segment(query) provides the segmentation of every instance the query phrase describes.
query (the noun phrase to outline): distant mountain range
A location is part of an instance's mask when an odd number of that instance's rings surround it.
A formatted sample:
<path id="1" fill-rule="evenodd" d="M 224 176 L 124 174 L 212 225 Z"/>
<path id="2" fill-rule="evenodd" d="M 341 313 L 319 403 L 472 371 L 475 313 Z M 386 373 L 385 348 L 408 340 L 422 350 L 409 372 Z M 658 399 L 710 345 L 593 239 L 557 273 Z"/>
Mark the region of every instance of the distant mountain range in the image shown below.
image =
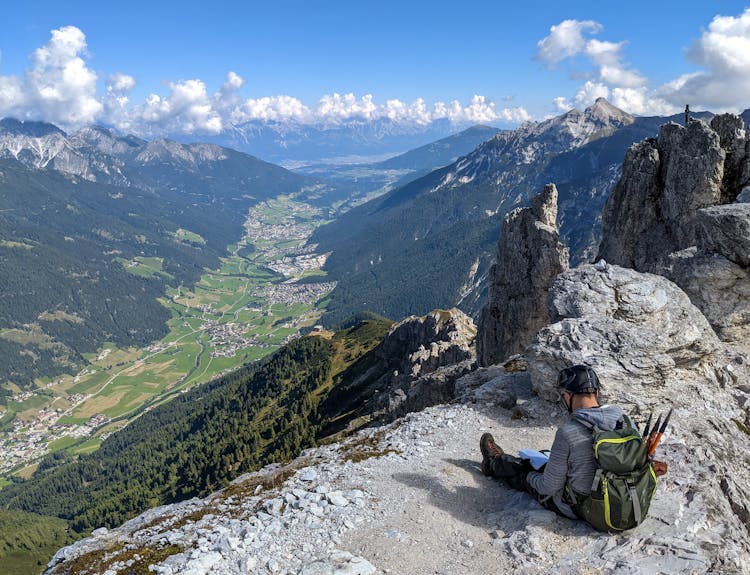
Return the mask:
<path id="1" fill-rule="evenodd" d="M 600 99 L 584 111 L 573 110 L 543 122 L 526 124 L 515 130 L 501 132 L 459 160 L 351 210 L 336 221 L 319 229 L 311 240 L 320 244 L 320 249 L 333 252 L 325 268 L 337 282 L 324 321 L 334 325 L 355 312 L 366 310 L 394 318 L 423 313 L 435 308 L 456 306 L 474 315 L 479 311 L 485 288 L 485 282 L 503 219 L 508 210 L 524 205 L 549 182 L 555 182 L 559 191 L 561 230 L 575 263 L 591 258 L 598 242 L 600 211 L 607 196 L 618 179 L 624 154 L 631 144 L 656 134 L 659 125 L 671 119 L 682 122 L 684 117 L 634 117 Z"/>
<path id="2" fill-rule="evenodd" d="M 155 300 L 163 294 L 167 284 L 194 283 L 206 267 L 216 268 L 228 245 L 240 239 L 248 208 L 259 200 L 281 194 L 299 194 L 313 201 L 321 201 L 332 188 L 318 179 L 299 175 L 239 152 L 209 144 L 181 144 L 168 140 L 145 141 L 130 137 L 119 137 L 102 128 L 88 128 L 70 135 L 49 124 L 5 119 L 0 122 L 0 271 L 4 296 L 0 301 L 0 383 L 12 382 L 24 388 L 39 376 L 51 376 L 86 363 L 82 356 L 107 341 L 120 345 L 141 345 L 164 335 L 169 312 Z M 126 271 L 123 263 L 138 257 L 162 258 L 162 273 L 140 278 Z"/>
<path id="3" fill-rule="evenodd" d="M 201 138 L 206 141 L 239 150 L 270 161 L 283 164 L 293 161 L 303 161 L 307 163 L 325 163 L 338 158 L 358 156 L 365 162 L 367 157 L 399 154 L 453 134 L 469 126 L 456 125 L 448 120 L 438 120 L 426 124 L 406 123 L 386 118 L 371 120 L 353 118 L 339 123 L 314 125 L 294 122 L 252 121 L 234 126 L 218 135 Z"/>

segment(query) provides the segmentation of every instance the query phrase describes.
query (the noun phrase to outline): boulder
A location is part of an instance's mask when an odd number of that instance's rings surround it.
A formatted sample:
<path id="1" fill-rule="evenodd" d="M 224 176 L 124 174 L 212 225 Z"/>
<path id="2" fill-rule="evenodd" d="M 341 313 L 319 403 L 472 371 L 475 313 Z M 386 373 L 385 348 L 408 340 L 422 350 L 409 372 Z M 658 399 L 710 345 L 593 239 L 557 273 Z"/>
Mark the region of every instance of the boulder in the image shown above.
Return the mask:
<path id="1" fill-rule="evenodd" d="M 490 271 L 488 302 L 481 312 L 478 326 L 477 347 L 478 363 L 483 366 L 495 364 L 524 349 L 532 339 L 537 330 L 549 322 L 545 302 L 548 290 L 554 278 L 568 267 L 568 249 L 560 243 L 557 222 L 557 190 L 554 184 L 548 184 L 542 193 L 535 197 L 530 208 L 519 208 L 506 215 L 498 243 L 496 260 Z"/>
<path id="2" fill-rule="evenodd" d="M 541 329 L 526 352 L 533 388 L 542 397 L 553 401 L 557 396 L 555 381 L 560 369 L 578 363 L 592 365 L 605 385 L 614 383 L 627 387 L 634 381 L 644 386 L 660 386 L 676 367 L 693 366 L 701 362 L 718 348 L 719 342 L 709 323 L 681 289 L 665 278 L 599 262 L 595 265 L 585 265 L 561 274 L 550 289 L 549 313 L 553 323 Z"/>

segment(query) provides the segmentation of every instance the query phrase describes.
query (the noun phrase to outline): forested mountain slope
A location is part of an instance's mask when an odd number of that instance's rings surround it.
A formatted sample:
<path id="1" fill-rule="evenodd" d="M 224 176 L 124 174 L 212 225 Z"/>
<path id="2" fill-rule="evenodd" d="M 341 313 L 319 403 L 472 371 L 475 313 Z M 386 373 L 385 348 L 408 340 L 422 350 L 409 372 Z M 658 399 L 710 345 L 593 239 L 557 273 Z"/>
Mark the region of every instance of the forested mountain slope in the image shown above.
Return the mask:
<path id="1" fill-rule="evenodd" d="M 343 399 L 320 407 L 332 389 L 342 381 L 352 382 L 374 365 L 365 355 L 380 342 L 390 325 L 386 322 L 368 321 L 329 336 L 307 336 L 294 341 L 263 361 L 248 365 L 214 382 L 198 387 L 147 413 L 107 439 L 96 453 L 70 461 L 62 454 L 47 456 L 33 478 L 0 489 L 0 508 L 24 510 L 65 519 L 78 532 L 105 525 L 113 526 L 152 506 L 203 494 L 222 486 L 241 473 L 255 469 L 270 462 L 288 459 L 315 442 L 318 431 L 334 422 L 345 423 L 360 402 Z"/>

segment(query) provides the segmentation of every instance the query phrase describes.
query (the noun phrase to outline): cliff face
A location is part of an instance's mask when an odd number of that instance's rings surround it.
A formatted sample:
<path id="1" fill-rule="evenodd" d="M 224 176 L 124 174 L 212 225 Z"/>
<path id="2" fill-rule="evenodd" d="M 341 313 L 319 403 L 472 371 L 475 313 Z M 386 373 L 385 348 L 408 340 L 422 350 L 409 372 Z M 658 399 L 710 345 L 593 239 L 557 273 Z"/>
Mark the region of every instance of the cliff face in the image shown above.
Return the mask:
<path id="1" fill-rule="evenodd" d="M 353 427 L 374 419 L 389 420 L 451 399 L 453 395 L 453 382 L 472 368 L 476 358 L 474 343 L 477 331 L 472 319 L 459 310 L 454 308 L 449 310 L 436 310 L 424 316 L 411 316 L 392 326 L 385 338 L 370 354 L 361 360 L 363 365 L 359 366 L 360 375 L 348 381 L 343 381 L 328 400 L 334 404 L 350 401 L 352 397 L 369 398 L 356 408 L 362 417 L 354 422 Z"/>
<path id="2" fill-rule="evenodd" d="M 550 321 L 545 302 L 548 290 L 554 278 L 568 268 L 569 250 L 561 244 L 557 222 L 557 190 L 554 184 L 548 184 L 542 193 L 535 197 L 530 208 L 518 208 L 507 215 L 498 241 L 496 260 L 490 271 L 488 300 L 481 314 L 478 327 L 477 354 L 479 365 L 486 366 L 500 362 L 512 354 L 521 352 L 530 342 L 536 332 Z"/>
<path id="3" fill-rule="evenodd" d="M 668 277 L 684 289 L 694 303 L 706 316 L 721 338 L 735 341 L 750 335 L 750 304 L 748 298 L 748 231 L 750 227 L 750 210 L 742 191 L 750 182 L 750 140 L 740 117 L 726 114 L 713 117 L 710 125 L 694 118 L 686 127 L 673 123 L 662 126 L 658 137 L 636 144 L 628 150 L 623 167 L 622 177 L 606 204 L 602 216 L 602 238 L 598 257 L 615 264 Z"/>

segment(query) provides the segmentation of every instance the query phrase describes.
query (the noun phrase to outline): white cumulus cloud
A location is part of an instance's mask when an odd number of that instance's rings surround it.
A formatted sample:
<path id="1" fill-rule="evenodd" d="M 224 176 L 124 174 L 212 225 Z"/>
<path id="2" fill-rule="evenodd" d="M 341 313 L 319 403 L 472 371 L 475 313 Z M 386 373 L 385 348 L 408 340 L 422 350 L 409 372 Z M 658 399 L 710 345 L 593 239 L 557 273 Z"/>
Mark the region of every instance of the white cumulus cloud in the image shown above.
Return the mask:
<path id="1" fill-rule="evenodd" d="M 120 73 L 115 73 L 109 77 L 107 84 L 107 92 L 121 94 L 129 92 L 135 87 L 136 83 L 135 79 L 131 76 Z"/>
<path id="2" fill-rule="evenodd" d="M 120 73 L 116 73 L 109 76 L 106 83 L 106 94 L 104 100 L 104 116 L 110 124 L 116 125 L 122 129 L 127 131 L 131 131 L 133 127 L 133 120 L 130 108 L 130 99 L 129 94 L 136 85 L 135 79 L 131 76 Z"/>
<path id="3" fill-rule="evenodd" d="M 612 90 L 612 94 L 610 100 L 613 105 L 632 114 L 641 115 L 670 115 L 679 111 L 679 108 L 669 103 L 663 99 L 656 93 L 644 87 L 636 88 L 621 88 L 617 87 Z"/>
<path id="4" fill-rule="evenodd" d="M 32 56 L 32 67 L 27 70 L 23 79 L 11 76 L 0 77 L 0 115 L 15 115 L 32 119 L 41 119 L 66 125 L 80 125 L 94 121 L 103 110 L 103 105 L 97 97 L 97 74 L 88 68 L 84 59 L 87 55 L 86 37 L 81 30 L 72 25 L 52 30 L 49 42 L 35 51 Z"/>
<path id="5" fill-rule="evenodd" d="M 587 34 L 598 34 L 604 29 L 598 22 L 567 20 L 551 28 L 550 35 L 539 41 L 537 59 L 542 60 L 549 68 L 565 59 L 583 56 L 585 60 L 577 60 L 578 64 L 585 62 L 591 68 L 575 70 L 575 74 L 589 76 L 570 99 L 560 95 L 552 100 L 556 110 L 563 111 L 574 107 L 583 108 L 591 104 L 599 97 L 607 98 L 615 105 L 631 113 L 640 114 L 661 114 L 675 112 L 674 107 L 668 104 L 656 93 L 649 91 L 647 78 L 624 62 L 622 52 L 626 45 L 625 41 L 615 42 L 586 37 Z"/>
<path id="6" fill-rule="evenodd" d="M 684 75 L 665 85 L 659 90 L 659 94 L 666 100 L 677 106 L 689 103 L 695 107 L 704 107 L 719 111 L 741 109 L 750 105 L 750 7 L 738 16 L 716 16 L 688 52 L 689 59 L 703 69 Z"/>
<path id="7" fill-rule="evenodd" d="M 585 53 L 599 69 L 599 74 L 601 81 L 613 85 L 628 88 L 635 88 L 643 86 L 647 80 L 638 72 L 627 68 L 622 61 L 621 51 L 625 43 L 623 42 L 616 43 L 591 39 L 585 46 Z"/>
<path id="8" fill-rule="evenodd" d="M 301 122 L 311 121 L 312 115 L 311 110 L 297 98 L 285 95 L 278 96 L 267 96 L 255 99 L 251 98 L 244 101 L 236 108 L 232 109 L 229 116 L 232 123 L 238 124 L 253 120 L 284 122 L 292 121 Z"/>
<path id="9" fill-rule="evenodd" d="M 374 104 L 372 94 L 367 94 L 358 99 L 353 93 L 342 95 L 335 93 L 330 95 L 324 95 L 320 100 L 315 113 L 318 118 L 332 121 L 349 119 L 353 117 L 357 117 L 370 120 L 374 118 L 377 112 L 378 107 Z"/>
<path id="10" fill-rule="evenodd" d="M 586 37 L 587 34 L 597 34 L 604 29 L 596 22 L 567 20 L 551 28 L 550 35 L 539 41 L 537 58 L 550 67 L 566 59 L 582 55 L 594 71 L 571 99 L 560 95 L 552 101 L 557 109 L 588 105 L 599 96 L 607 97 L 613 104 L 631 113 L 646 115 L 673 114 L 683 109 L 686 103 L 694 109 L 708 109 L 715 112 L 728 111 L 738 112 L 750 106 L 750 7 L 737 16 L 716 15 L 687 52 L 688 59 L 700 68 L 695 71 L 685 74 L 654 88 L 649 87 L 647 78 L 625 63 L 622 54 L 627 42 L 612 42 Z M 586 73 L 582 68 L 577 73 Z"/>
<path id="11" fill-rule="evenodd" d="M 17 78 L 12 76 L 0 76 L 0 115 L 5 116 L 17 116 L 22 114 L 24 105 L 27 100 L 24 91 L 21 81 Z"/>
<path id="12" fill-rule="evenodd" d="M 429 103 L 422 97 L 409 102 L 393 98 L 378 102 L 372 94 L 334 93 L 323 95 L 315 105 L 309 106 L 291 95 L 273 95 L 248 98 L 241 93 L 247 86 L 246 80 L 235 71 L 228 71 L 222 85 L 213 93 L 200 78 L 174 80 L 166 83 L 166 90 L 153 92 L 141 101 L 134 101 L 132 94 L 137 84 L 134 76 L 119 71 L 105 76 L 101 93 L 97 92 L 98 75 L 88 66 L 87 40 L 83 32 L 73 25 L 51 30 L 50 41 L 32 53 L 31 65 L 22 76 L 0 76 L 0 115 L 49 121 L 69 130 L 102 121 L 125 131 L 144 136 L 156 136 L 174 134 L 217 134 L 231 126 L 251 121 L 335 125 L 346 122 L 388 120 L 402 124 L 426 125 L 437 120 L 448 120 L 457 124 L 501 122 L 511 124 L 527 121 L 531 117 L 523 107 L 507 107 L 497 110 L 494 103 L 481 95 L 475 95 L 467 104 L 458 101 Z M 597 31 L 599 25 L 584 22 L 572 27 L 565 23 L 556 32 L 555 40 L 545 44 L 552 50 L 554 42 L 568 42 L 567 54 L 581 50 L 582 31 Z"/>
<path id="13" fill-rule="evenodd" d="M 558 63 L 567 58 L 577 55 L 585 49 L 587 41 L 584 37 L 584 33 L 598 33 L 602 28 L 600 23 L 590 20 L 582 21 L 569 19 L 551 27 L 549 35 L 537 43 L 538 52 L 536 58 L 544 63 L 547 67 L 552 68 Z"/>
<path id="14" fill-rule="evenodd" d="M 221 117 L 214 106 L 214 101 L 209 96 L 205 83 L 197 78 L 185 81 L 173 82 L 169 84 L 170 94 L 164 97 L 154 94 L 149 95 L 140 113 L 141 118 L 151 124 L 151 131 L 180 132 L 187 134 L 198 132 L 217 134 L 222 131 L 224 124 Z"/>

